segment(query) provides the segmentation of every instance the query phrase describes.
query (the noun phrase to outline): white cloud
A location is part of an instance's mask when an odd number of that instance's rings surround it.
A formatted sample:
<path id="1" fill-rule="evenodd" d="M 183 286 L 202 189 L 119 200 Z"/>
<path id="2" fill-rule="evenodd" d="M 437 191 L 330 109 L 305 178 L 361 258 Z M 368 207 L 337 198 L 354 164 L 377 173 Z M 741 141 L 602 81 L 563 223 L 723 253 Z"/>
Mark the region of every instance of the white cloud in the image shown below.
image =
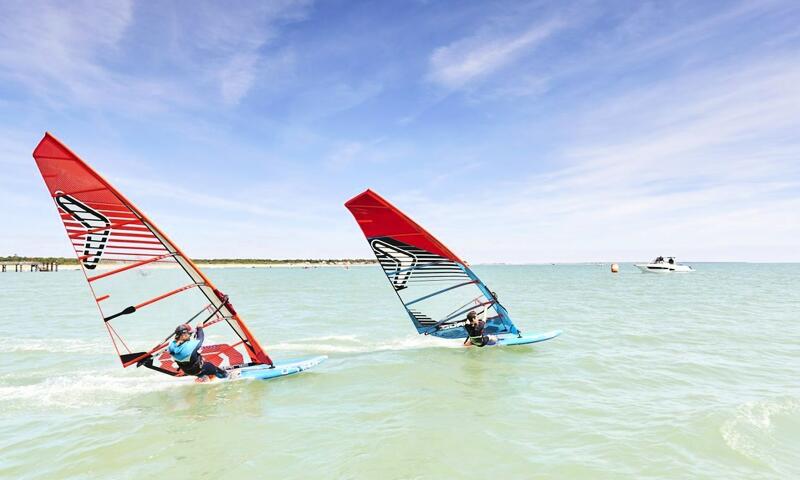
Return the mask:
<path id="1" fill-rule="evenodd" d="M 336 78 L 330 79 L 318 79 L 312 88 L 297 93 L 292 104 L 290 116 L 291 123 L 310 123 L 359 106 L 382 93 L 384 87 L 381 82 L 372 80 L 364 81 L 360 79 L 355 80 Z"/>
<path id="2" fill-rule="evenodd" d="M 340 170 L 355 166 L 386 164 L 397 162 L 414 155 L 409 146 L 399 143 L 387 142 L 387 137 L 379 137 L 373 139 L 361 141 L 335 142 L 326 160 L 326 166 L 334 170 Z"/>
<path id="3" fill-rule="evenodd" d="M 119 89 L 118 79 L 98 65 L 98 58 L 102 56 L 113 57 L 117 45 L 132 21 L 132 3 L 123 1 L 101 5 L 90 2 L 71 2 L 68 9 L 56 3 L 44 2 L 37 5 L 31 5 L 24 2 L 4 4 L 0 9 L 0 75 L 15 80 L 55 103 L 62 103 L 62 97 L 68 96 L 92 103 L 94 97 L 100 96 L 109 89 Z"/>
<path id="4" fill-rule="evenodd" d="M 428 79 L 448 89 L 459 89 L 470 83 L 490 75 L 530 51 L 566 26 L 562 20 L 550 20 L 537 24 L 516 35 L 501 34 L 495 31 L 478 33 L 434 50 L 429 60 Z"/>
<path id="5" fill-rule="evenodd" d="M 198 3 L 191 11 L 138 19 L 144 5 L 79 3 L 0 4 L 0 80 L 30 89 L 38 97 L 0 100 L 18 111 L 38 110 L 21 121 L 33 124 L 49 114 L 65 128 L 73 119 L 97 124 L 74 128 L 86 132 L 82 141 L 96 151 L 86 159 L 104 159 L 114 179 L 146 208 L 183 224 L 187 239 L 219 257 L 223 237 L 248 238 L 256 252 L 310 252 L 337 257 L 360 246 L 363 257 L 370 254 L 340 202 L 370 183 L 471 261 L 643 260 L 663 252 L 691 259 L 798 260 L 800 189 L 800 71 L 794 44 L 780 42 L 782 25 L 763 21 L 786 16 L 772 3 L 741 3 L 710 17 L 674 24 L 660 21 L 660 7 L 634 17 L 616 33 L 595 3 L 580 21 L 590 27 L 560 42 L 566 23 L 548 20 L 521 31 L 495 25 L 434 50 L 426 47 L 428 78 L 445 91 L 468 91 L 432 115 L 405 116 L 402 128 L 382 130 L 380 112 L 397 119 L 396 105 L 433 113 L 428 94 L 394 82 L 392 75 L 354 74 L 351 64 L 331 66 L 337 59 L 278 42 L 286 23 L 306 18 L 309 3 L 292 1 L 231 8 L 226 5 Z M 43 194 L 29 153 L 36 141 L 21 126 L 18 134 L 0 141 L 0 162 L 21 174 L 1 181 L 0 190 L 19 206 L 30 196 L 26 219 L 53 213 Z M 170 147 L 180 151 L 176 158 L 161 157 L 158 143 L 137 150 L 127 144 L 139 132 L 115 130 L 96 110 L 179 112 L 192 112 L 191 122 L 153 121 L 153 129 L 168 128 L 180 133 Z M 255 88 L 275 101 L 280 121 L 261 113 L 246 118 L 249 127 L 242 133 L 216 111 L 245 102 Z M 138 159 L 125 158 L 125 150 L 156 152 L 150 162 L 191 162 L 190 176 L 169 184 L 130 179 L 165 178 Z M 249 177 L 200 186 L 205 177 L 197 164 L 216 155 Z M 754 46 L 734 54 L 718 45 L 744 26 Z M 486 101 L 452 123 L 442 120 L 453 104 L 474 98 Z M 126 69 L 132 54 L 162 54 L 153 64 L 134 73 Z M 319 121 L 362 104 L 368 120 Z M 415 182 L 396 181 L 383 166 L 395 161 Z M 5 224 L 24 222 L 20 231 L 39 233 L 36 226 L 7 209 Z M 303 47 L 318 48 L 318 31 L 310 42 L 302 31 L 297 34 Z M 271 185 L 254 185 L 255 172 L 270 179 Z M 469 139 L 468 130 L 479 115 L 481 129 Z M 315 77 L 301 82 L 295 71 L 314 71 Z M 205 234 L 218 224 L 226 227 L 215 239 Z M 33 243 L 34 237 L 21 237 L 6 244 Z M 61 232 L 53 229 L 55 246 L 63 244 Z M 207 216 L 188 219 L 183 212 L 198 212 Z M 80 107 L 63 116 L 64 105 Z M 409 125 L 417 117 L 432 124 Z M 319 231 L 326 231 L 324 245 L 319 246 Z M 574 27 L 577 18 L 563 14 Z M 261 128 L 266 138 L 251 134 Z"/>
<path id="6" fill-rule="evenodd" d="M 339 168 L 346 166 L 354 162 L 357 158 L 365 149 L 365 145 L 361 142 L 347 142 L 341 145 L 330 154 L 328 160 L 328 164 L 334 167 Z"/>
<path id="7" fill-rule="evenodd" d="M 308 10 L 309 1 L 290 1 L 236 8 L 197 3 L 187 12 L 169 11 L 173 6 L 166 6 L 161 18 L 172 17 L 172 21 L 152 22 L 135 14 L 145 5 L 134 6 L 130 1 L 103 3 L 80 1 L 67 4 L 46 1 L 33 5 L 26 2 L 0 4 L 0 77 L 12 81 L 41 98 L 51 107 L 74 105 L 135 115 L 140 112 L 167 112 L 177 108 L 194 108 L 209 104 L 211 89 L 225 106 L 237 105 L 255 84 L 262 64 L 263 48 L 278 36 L 280 24 L 303 19 Z M 170 69 L 152 68 L 151 62 L 170 65 Z M 137 36 L 134 43 L 127 36 L 134 29 Z"/>
<path id="8" fill-rule="evenodd" d="M 668 178 L 688 173 L 729 178 L 746 176 L 751 179 L 760 172 L 773 174 L 788 166 L 786 152 L 779 154 L 771 137 L 790 139 L 776 144 L 783 148 L 797 149 L 797 142 L 792 142 L 790 132 L 800 127 L 800 70 L 792 57 L 765 61 L 743 68 L 739 65 L 702 71 L 611 98 L 596 108 L 583 111 L 574 127 L 581 137 L 590 141 L 583 145 L 579 143 L 564 152 L 567 158 L 593 168 L 604 177 L 648 179 Z M 764 172 L 764 165 L 776 162 L 774 170 Z M 767 147 L 772 153 L 764 158 Z"/>
<path id="9" fill-rule="evenodd" d="M 256 75 L 255 69 L 258 59 L 257 55 L 251 53 L 249 54 L 238 54 L 233 57 L 225 67 L 221 68 L 220 73 L 221 91 L 223 99 L 226 104 L 233 105 L 237 104 L 247 93 L 253 85 Z"/>
<path id="10" fill-rule="evenodd" d="M 116 183 L 126 190 L 134 192 L 136 198 L 144 197 L 152 200 L 157 198 L 162 205 L 164 200 L 168 200 L 172 203 L 178 203 L 198 207 L 202 207 L 204 211 L 214 211 L 216 215 L 222 216 L 220 212 L 246 214 L 264 217 L 291 219 L 297 217 L 297 212 L 291 209 L 270 206 L 266 198 L 262 195 L 257 195 L 253 192 L 244 198 L 237 192 L 226 195 L 221 195 L 200 190 L 183 187 L 173 182 L 168 183 L 160 181 L 126 178 L 116 178 Z M 258 202 L 252 201 L 252 198 L 259 198 Z"/>
<path id="11" fill-rule="evenodd" d="M 644 260 L 661 253 L 696 260 L 762 260 L 771 261 L 800 260 L 796 246 L 800 233 L 800 141 L 795 137 L 800 128 L 800 68 L 792 56 L 706 69 L 664 80 L 635 91 L 615 95 L 593 108 L 578 108 L 564 118 L 573 132 L 571 144 L 551 159 L 562 166 L 523 180 L 510 179 L 488 190 L 478 189 L 467 197 L 446 202 L 414 201 L 415 209 L 441 225 L 433 230 L 455 240 L 455 249 L 474 261 L 539 261 Z M 482 235 L 459 235 L 464 225 L 480 224 Z M 534 153 L 529 162 L 539 163 Z"/>
<path id="12" fill-rule="evenodd" d="M 228 105 L 238 104 L 256 83 L 256 79 L 263 69 L 286 68 L 286 52 L 271 53 L 268 57 L 262 50 L 278 37 L 280 28 L 284 23 L 302 21 L 308 14 L 311 2 L 306 0 L 288 0 L 284 1 L 239 5 L 237 9 L 221 4 L 205 4 L 180 26 L 183 43 L 180 49 L 194 59 L 205 59 L 206 76 L 218 83 L 223 102 Z"/>

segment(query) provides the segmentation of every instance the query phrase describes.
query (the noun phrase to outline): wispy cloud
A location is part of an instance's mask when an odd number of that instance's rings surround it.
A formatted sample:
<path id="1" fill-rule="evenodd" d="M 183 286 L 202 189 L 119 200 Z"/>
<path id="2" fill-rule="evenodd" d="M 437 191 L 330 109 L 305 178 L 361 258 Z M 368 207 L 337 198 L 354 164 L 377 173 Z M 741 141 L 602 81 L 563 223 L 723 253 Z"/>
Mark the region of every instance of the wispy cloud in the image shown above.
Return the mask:
<path id="1" fill-rule="evenodd" d="M 401 162 L 405 159 L 413 157 L 412 148 L 405 144 L 394 142 L 388 142 L 385 136 L 371 139 L 359 141 L 335 142 L 326 159 L 325 165 L 331 169 L 336 171 L 355 168 L 362 168 L 367 165 L 390 165 L 394 163 Z"/>
<path id="2" fill-rule="evenodd" d="M 18 207 L 2 210 L 2 224 L 17 225 L 18 238 L 2 237 L 2 249 L 19 250 L 14 244 L 41 245 L 39 218 L 57 219 L 45 197 L 29 153 L 44 128 L 50 129 L 109 177 L 172 233 L 174 224 L 192 250 L 223 257 L 230 248 L 224 237 L 248 242 L 241 254 L 339 256 L 370 255 L 341 202 L 367 186 L 376 188 L 472 261 L 638 260 L 662 253 L 697 259 L 798 260 L 800 190 L 800 71 L 798 67 L 800 6 L 792 1 L 734 2 L 661 2 L 633 5 L 577 0 L 573 2 L 508 2 L 462 5 L 453 1 L 419 3 L 408 9 L 388 9 L 376 2 L 349 9 L 300 0 L 227 4 L 199 1 L 188 4 L 0 2 L 0 162 L 9 172 L 0 189 Z M 61 247 L 64 234 L 54 225 L 52 244 Z"/>
<path id="3" fill-rule="evenodd" d="M 57 108 L 68 105 L 127 113 L 168 111 L 177 107 L 195 109 L 214 100 L 213 91 L 224 106 L 235 106 L 249 92 L 257 79 L 264 55 L 263 48 L 278 35 L 280 25 L 302 19 L 308 10 L 309 1 L 299 0 L 253 5 L 236 9 L 210 4 L 194 4 L 188 14 L 173 12 L 172 35 L 163 24 L 137 24 L 137 12 L 146 6 L 126 1 L 102 4 L 84 1 L 72 2 L 68 5 L 45 1 L 33 6 L 25 2 L 7 2 L 0 6 L 0 77 L 15 82 Z M 148 34 L 156 40 L 138 45 L 127 37 L 135 28 L 137 35 Z M 151 67 L 154 61 L 170 63 L 174 67 L 168 73 Z M 120 68 L 129 59 L 138 64 Z M 172 6 L 162 14 L 168 18 L 171 11 Z M 156 48 L 149 52 L 140 49 Z"/>
<path id="4" fill-rule="evenodd" d="M 237 192 L 226 195 L 221 195 L 203 190 L 189 188 L 173 182 L 166 182 L 154 180 L 135 179 L 129 178 L 115 178 L 117 184 L 127 191 L 134 192 L 136 197 L 155 199 L 161 204 L 166 200 L 170 202 L 195 207 L 201 207 L 205 212 L 214 211 L 218 215 L 223 218 L 232 214 L 239 215 L 243 214 L 274 219 L 294 219 L 300 214 L 301 207 L 295 204 L 281 204 L 280 195 L 275 195 L 285 193 L 286 185 L 279 189 L 274 187 L 259 189 L 258 194 L 248 187 L 249 194 L 243 195 Z M 250 198 L 259 197 L 259 202 L 253 202 Z"/>
<path id="5" fill-rule="evenodd" d="M 42 2 L 37 5 L 31 5 L 26 2 L 5 2 L 0 9 L 0 75 L 24 85 L 52 102 L 61 103 L 67 96 L 94 104 L 93 97 L 105 91 L 121 88 L 120 81 L 99 65 L 99 57 L 113 57 L 119 42 L 123 37 L 133 18 L 131 2 L 122 1 L 117 3 L 100 5 L 92 2 L 72 2 L 68 8 L 55 2 Z"/>
<path id="6" fill-rule="evenodd" d="M 538 45 L 566 26 L 565 22 L 559 19 L 551 19 L 544 22 L 538 23 L 515 35 L 510 35 L 493 30 L 485 31 L 456 41 L 448 45 L 436 48 L 429 59 L 428 79 L 448 89 L 458 89 L 488 76 L 532 50 Z"/>
<path id="7" fill-rule="evenodd" d="M 598 107 L 573 112 L 574 131 L 573 144 L 555 156 L 562 167 L 521 181 L 510 180 L 501 188 L 475 194 L 484 210 L 493 214 L 477 220 L 489 231 L 503 232 L 503 239 L 489 251 L 483 238 L 460 240 L 480 259 L 496 259 L 501 254 L 506 261 L 593 260 L 613 258 L 626 260 L 644 259 L 662 250 L 708 259 L 736 260 L 747 254 L 751 260 L 759 245 L 772 246 L 755 259 L 799 258 L 793 252 L 800 230 L 795 211 L 800 205 L 800 143 L 793 135 L 800 126 L 800 70 L 792 56 L 752 64 L 710 68 L 609 98 Z M 475 211 L 472 197 L 447 206 L 423 205 L 421 210 L 440 213 L 449 223 L 470 222 L 462 213 Z"/>
<path id="8" fill-rule="evenodd" d="M 597 107 L 584 110 L 574 129 L 591 142 L 585 145 L 577 144 L 565 150 L 566 157 L 616 177 L 639 178 L 643 175 L 652 179 L 704 172 L 725 178 L 746 176 L 751 179 L 763 172 L 765 145 L 774 145 L 773 138 L 790 138 L 791 132 L 800 125 L 800 71 L 793 57 L 785 57 L 743 66 L 739 64 L 703 70 L 609 98 Z M 771 155 L 772 161 L 780 162 L 782 167 L 789 167 L 785 155 Z M 797 148 L 797 142 L 780 142 L 783 148 Z M 743 170 L 741 162 L 748 163 L 750 168 Z"/>
<path id="9" fill-rule="evenodd" d="M 279 36 L 281 25 L 301 21 L 309 14 L 311 4 L 310 0 L 285 0 L 276 2 L 250 4 L 233 9 L 221 4 L 205 4 L 196 9 L 195 13 L 181 22 L 186 22 L 180 29 L 183 44 L 179 49 L 204 66 L 208 77 L 218 82 L 223 102 L 228 105 L 237 105 L 254 85 L 257 77 L 262 69 L 273 67 L 276 63 L 271 57 L 285 58 L 283 53 L 270 52 L 269 56 L 263 50 Z"/>
<path id="10" fill-rule="evenodd" d="M 350 164 L 365 150 L 366 146 L 363 142 L 348 142 L 343 144 L 330 154 L 328 161 L 329 165 L 336 168 L 342 167 Z"/>
<path id="11" fill-rule="evenodd" d="M 247 93 L 251 89 L 256 77 L 256 73 L 255 69 L 258 59 L 257 55 L 251 53 L 249 54 L 237 54 L 229 61 L 227 65 L 220 70 L 220 86 L 223 99 L 226 104 L 233 105 L 237 104 Z"/>

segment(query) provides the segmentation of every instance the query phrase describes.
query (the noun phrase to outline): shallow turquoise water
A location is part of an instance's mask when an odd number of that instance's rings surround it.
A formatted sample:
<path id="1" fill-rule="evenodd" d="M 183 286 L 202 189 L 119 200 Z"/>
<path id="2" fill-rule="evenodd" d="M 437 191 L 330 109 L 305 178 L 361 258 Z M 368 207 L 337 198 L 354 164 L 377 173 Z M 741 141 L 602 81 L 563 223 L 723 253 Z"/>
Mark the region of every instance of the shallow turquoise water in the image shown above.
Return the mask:
<path id="1" fill-rule="evenodd" d="M 530 347 L 499 349 L 465 349 L 452 342 L 417 336 L 378 267 L 307 269 L 208 269 L 210 276 L 227 294 L 275 359 L 326 353 L 331 358 L 313 371 L 281 380 L 197 385 L 141 370 L 120 368 L 81 273 L 0 273 L 0 432 L 0 478 L 145 478 L 180 473 L 179 478 L 575 478 L 800 478 L 800 326 L 800 265 L 697 264 L 695 274 L 661 276 L 641 274 L 628 264 L 618 276 L 608 273 L 608 265 L 477 266 L 475 270 L 498 294 L 523 332 L 564 329 L 560 338 Z"/>

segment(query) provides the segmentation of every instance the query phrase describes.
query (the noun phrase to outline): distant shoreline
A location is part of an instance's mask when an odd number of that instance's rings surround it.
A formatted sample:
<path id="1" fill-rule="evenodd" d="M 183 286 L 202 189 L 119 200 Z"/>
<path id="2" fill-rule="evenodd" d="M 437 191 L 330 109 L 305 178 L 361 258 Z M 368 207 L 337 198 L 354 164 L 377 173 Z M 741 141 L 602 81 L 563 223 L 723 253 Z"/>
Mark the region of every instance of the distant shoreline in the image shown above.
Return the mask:
<path id="1" fill-rule="evenodd" d="M 205 268 L 306 268 L 329 267 L 344 267 L 374 265 L 378 261 L 369 259 L 248 259 L 193 259 L 194 263 Z M 1 263 L 36 263 L 43 264 L 56 263 L 61 270 L 72 270 L 80 268 L 77 258 L 55 257 L 33 257 L 8 256 L 0 258 Z M 101 262 L 97 269 L 112 268 L 125 264 L 121 262 Z M 174 268 L 178 266 L 174 264 L 151 264 L 142 268 Z"/>
<path id="2" fill-rule="evenodd" d="M 192 259 L 194 263 L 205 268 L 306 268 L 329 267 L 350 267 L 375 265 L 379 262 L 374 259 L 262 259 L 244 258 L 242 259 Z M 522 263 L 500 262 L 469 262 L 473 266 L 569 266 L 574 265 L 607 266 L 613 263 L 624 265 L 644 262 L 636 261 L 579 261 L 577 262 L 536 262 Z M 0 258 L 0 263 L 10 264 L 17 262 L 26 264 L 31 263 L 37 263 L 41 264 L 54 263 L 58 264 L 58 268 L 68 270 L 79 269 L 77 258 L 57 257 L 37 257 L 5 256 Z M 796 264 L 800 262 L 784 261 L 780 262 L 768 261 L 686 261 L 683 263 L 692 264 L 718 263 L 741 264 Z M 125 264 L 121 262 L 104 262 L 97 267 L 101 269 L 113 268 Z M 150 264 L 142 268 L 174 268 L 175 264 Z"/>
<path id="3" fill-rule="evenodd" d="M 371 265 L 362 263 L 357 264 L 337 263 L 277 263 L 273 264 L 261 263 L 200 263 L 194 262 L 203 269 L 234 269 L 239 268 L 268 269 L 275 268 L 279 269 L 296 268 L 312 269 L 321 268 L 340 268 L 363 267 Z M 159 264 L 154 263 L 141 266 L 138 268 L 147 269 L 174 269 L 179 268 L 179 264 L 171 263 Z M 97 266 L 96 270 L 106 270 L 115 268 L 125 265 L 120 262 L 102 262 Z M 70 270 L 80 270 L 80 266 L 76 263 L 73 264 L 59 265 L 59 270 L 69 271 Z"/>

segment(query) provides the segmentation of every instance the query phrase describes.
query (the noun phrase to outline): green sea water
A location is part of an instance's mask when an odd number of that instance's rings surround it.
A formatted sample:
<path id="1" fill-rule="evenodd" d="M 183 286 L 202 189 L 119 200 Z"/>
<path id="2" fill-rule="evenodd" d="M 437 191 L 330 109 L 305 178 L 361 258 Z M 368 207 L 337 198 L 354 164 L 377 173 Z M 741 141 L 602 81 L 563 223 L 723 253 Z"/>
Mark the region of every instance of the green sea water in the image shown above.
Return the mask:
<path id="1" fill-rule="evenodd" d="M 616 276 L 600 265 L 475 266 L 476 273 L 497 293 L 525 334 L 561 328 L 565 333 L 555 340 L 527 347 L 468 349 L 456 342 L 418 336 L 378 267 L 299 269 L 214 269 L 206 272 L 230 298 L 275 360 L 326 353 L 330 359 L 312 371 L 273 381 L 248 381 L 199 385 L 140 369 L 121 369 L 81 272 L 0 274 L 0 479 L 125 478 L 346 478 L 413 479 L 472 478 L 612 479 L 627 478 L 800 479 L 800 264 L 696 264 L 695 274 L 645 275 L 626 264 Z"/>

